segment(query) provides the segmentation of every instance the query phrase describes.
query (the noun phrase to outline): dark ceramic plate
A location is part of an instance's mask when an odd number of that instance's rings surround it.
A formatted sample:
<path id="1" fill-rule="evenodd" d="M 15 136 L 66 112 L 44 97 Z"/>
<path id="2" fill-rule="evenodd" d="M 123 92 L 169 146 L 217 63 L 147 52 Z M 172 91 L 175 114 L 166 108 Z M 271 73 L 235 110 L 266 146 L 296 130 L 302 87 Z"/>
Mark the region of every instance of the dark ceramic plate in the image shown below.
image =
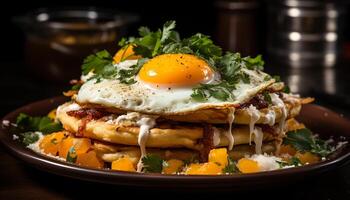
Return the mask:
<path id="1" fill-rule="evenodd" d="M 328 160 L 306 166 L 268 172 L 264 172 L 252 174 L 238 175 L 206 176 L 184 176 L 172 175 L 150 174 L 142 174 L 104 170 L 98 170 L 81 167 L 40 155 L 26 148 L 16 140 L 14 140 L 7 127 L 1 127 L 0 132 L 0 140 L 9 151 L 22 160 L 35 167 L 48 172 L 60 175 L 84 180 L 130 186 L 185 189 L 193 189 L 226 190 L 239 190 L 254 187 L 254 188 L 300 180 L 308 176 L 313 176 L 331 170 L 344 164 L 350 160 L 350 145 L 347 145 L 333 153 Z M 311 104 L 304 106 L 299 119 L 306 124 L 312 130 L 317 133 L 322 137 L 328 138 L 330 136 L 336 137 L 341 136 L 350 137 L 350 121 L 331 111 L 323 107 Z M 65 97 L 55 97 L 30 104 L 20 108 L 6 115 L 3 120 L 15 121 L 17 115 L 22 112 L 32 115 L 44 115 L 57 106 L 67 100 Z"/>

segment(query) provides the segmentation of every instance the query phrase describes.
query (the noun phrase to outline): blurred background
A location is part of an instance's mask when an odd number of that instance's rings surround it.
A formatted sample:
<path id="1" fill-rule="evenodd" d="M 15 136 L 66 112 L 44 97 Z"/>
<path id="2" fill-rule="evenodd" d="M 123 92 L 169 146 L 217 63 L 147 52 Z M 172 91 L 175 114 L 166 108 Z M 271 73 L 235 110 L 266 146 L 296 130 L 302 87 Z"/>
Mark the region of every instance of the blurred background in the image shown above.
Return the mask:
<path id="1" fill-rule="evenodd" d="M 136 34 L 138 26 L 145 25 L 154 29 L 162 26 L 166 20 L 177 20 L 177 29 L 183 37 L 199 32 L 210 35 L 216 43 L 220 44 L 224 50 L 229 50 L 252 56 L 262 54 L 266 62 L 266 72 L 277 74 L 291 87 L 291 91 L 317 97 L 317 103 L 326 105 L 347 115 L 350 105 L 350 86 L 348 80 L 350 57 L 350 2 L 339 0 L 328 1 L 314 0 L 219 0 L 196 1 L 180 0 L 160 3 L 155 1 L 117 0 L 95 1 L 97 0 L 73 1 L 62 0 L 58 2 L 38 0 L 32 0 L 29 6 L 20 6 L 13 3 L 5 6 L 0 14 L 3 26 L 0 36 L 1 40 L 0 57 L 1 64 L 0 87 L 2 94 L 0 100 L 0 116 L 19 106 L 35 100 L 60 95 L 62 91 L 70 88 L 69 79 L 79 78 L 80 66 L 83 58 L 96 50 L 107 49 L 113 54 L 118 48 L 117 40 L 125 34 Z"/>

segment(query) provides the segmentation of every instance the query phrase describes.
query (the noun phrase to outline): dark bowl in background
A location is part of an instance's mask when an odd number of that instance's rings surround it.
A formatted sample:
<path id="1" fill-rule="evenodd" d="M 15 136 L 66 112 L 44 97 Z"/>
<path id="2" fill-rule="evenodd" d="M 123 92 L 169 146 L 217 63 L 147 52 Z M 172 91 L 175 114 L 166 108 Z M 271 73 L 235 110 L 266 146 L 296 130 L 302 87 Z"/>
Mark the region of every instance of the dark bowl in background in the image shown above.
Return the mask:
<path id="1" fill-rule="evenodd" d="M 13 18 L 14 22 L 23 30 L 26 40 L 24 47 L 25 60 L 31 72 L 39 78 L 56 82 L 66 82 L 74 78 L 79 78 L 81 70 L 80 67 L 85 57 L 95 52 L 106 49 L 113 55 L 118 48 L 118 40 L 127 33 L 129 29 L 134 23 L 138 21 L 139 17 L 133 14 L 95 8 L 58 8 L 54 9 L 42 8 L 35 11 Z"/>

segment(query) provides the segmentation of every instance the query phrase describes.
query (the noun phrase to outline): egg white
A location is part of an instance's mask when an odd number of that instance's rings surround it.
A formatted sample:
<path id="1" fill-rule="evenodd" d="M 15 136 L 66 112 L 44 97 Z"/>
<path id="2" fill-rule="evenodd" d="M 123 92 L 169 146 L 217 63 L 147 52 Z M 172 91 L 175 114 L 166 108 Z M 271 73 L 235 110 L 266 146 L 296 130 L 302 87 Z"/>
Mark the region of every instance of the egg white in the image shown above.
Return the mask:
<path id="1" fill-rule="evenodd" d="M 264 78 L 266 74 L 262 72 L 258 72 L 250 70 L 245 70 L 251 80 L 249 85 L 242 82 L 237 85 L 237 89 L 233 91 L 234 99 L 224 102 L 214 98 L 210 98 L 204 102 L 200 102 L 194 101 L 191 97 L 192 92 L 192 87 L 183 87 L 179 88 L 173 87 L 154 87 L 137 80 L 135 84 L 128 85 L 120 83 L 119 80 L 103 80 L 97 84 L 95 80 L 89 80 L 83 84 L 78 93 L 76 100 L 79 103 L 88 103 L 97 104 L 108 107 L 111 107 L 127 111 L 133 111 L 152 114 L 170 115 L 177 114 L 183 114 L 206 108 L 216 108 L 233 106 L 243 102 L 250 98 L 260 91 L 272 84 L 274 80 L 265 81 Z M 127 68 L 137 63 L 137 60 L 128 60 L 118 64 L 116 67 Z"/>

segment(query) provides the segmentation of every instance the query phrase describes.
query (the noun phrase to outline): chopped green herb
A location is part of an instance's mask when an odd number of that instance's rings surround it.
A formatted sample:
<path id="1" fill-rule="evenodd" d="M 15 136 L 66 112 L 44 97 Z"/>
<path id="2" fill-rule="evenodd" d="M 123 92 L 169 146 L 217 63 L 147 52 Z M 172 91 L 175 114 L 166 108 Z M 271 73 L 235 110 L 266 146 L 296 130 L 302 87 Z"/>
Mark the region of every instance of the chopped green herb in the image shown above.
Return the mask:
<path id="1" fill-rule="evenodd" d="M 223 169 L 223 173 L 227 173 L 231 174 L 239 172 L 238 171 L 236 164 L 229 156 L 228 158 L 228 165 Z"/>
<path id="2" fill-rule="evenodd" d="M 297 150 L 302 152 L 306 152 L 307 151 L 321 156 L 324 157 L 331 153 L 331 149 L 329 145 L 324 141 L 320 139 L 313 136 L 311 131 L 310 130 L 305 128 L 306 129 L 301 129 L 293 131 L 288 132 L 287 131 L 286 136 L 283 140 L 283 143 L 292 145 Z"/>
<path id="3" fill-rule="evenodd" d="M 272 100 L 270 95 L 268 91 L 265 91 L 262 93 L 264 97 L 264 100 L 268 102 L 270 104 L 272 104 Z"/>
<path id="4" fill-rule="evenodd" d="M 280 165 L 280 169 L 281 168 L 288 166 L 301 166 L 302 164 L 300 160 L 296 157 L 291 157 L 293 158 L 290 158 L 289 162 L 283 161 L 275 161 Z"/>
<path id="5" fill-rule="evenodd" d="M 77 91 L 81 88 L 82 84 L 79 83 L 74 85 L 71 87 L 71 90 L 73 90 Z"/>
<path id="6" fill-rule="evenodd" d="M 282 92 L 286 93 L 290 93 L 290 89 L 289 86 L 285 85 L 282 91 Z"/>
<path id="7" fill-rule="evenodd" d="M 162 172 L 163 166 L 164 168 L 167 164 L 160 156 L 152 154 L 151 154 L 144 156 L 142 159 L 143 167 L 143 171 L 147 172 L 160 173 Z"/>
<path id="8" fill-rule="evenodd" d="M 77 156 L 76 151 L 73 145 L 69 150 L 67 154 L 66 161 L 71 163 L 75 163 L 77 159 Z"/>
<path id="9" fill-rule="evenodd" d="M 22 140 L 21 140 L 24 145 L 25 143 L 25 146 L 27 146 L 36 142 L 39 140 L 39 135 L 37 133 L 33 132 L 29 131 L 31 132 L 25 132 L 20 134 L 20 135 L 22 138 Z"/>
<path id="10" fill-rule="evenodd" d="M 262 70 L 265 68 L 263 67 L 265 63 L 264 62 L 261 55 L 259 55 L 254 58 L 249 57 L 249 56 L 242 59 L 244 62 L 245 60 L 245 65 L 248 69 L 253 70 Z"/>
<path id="11" fill-rule="evenodd" d="M 193 92 L 191 96 L 195 101 L 206 101 L 208 98 L 213 97 L 220 100 L 225 101 L 223 100 L 233 99 L 233 95 L 231 92 L 234 88 L 235 90 L 235 85 L 229 83 L 225 81 L 223 81 L 217 84 L 201 84 L 200 86 L 193 88 Z"/>
<path id="12" fill-rule="evenodd" d="M 272 78 L 275 79 L 275 82 L 281 82 L 281 80 L 280 76 L 276 75 L 272 76 Z"/>
<path id="13" fill-rule="evenodd" d="M 53 138 L 53 140 L 52 138 L 50 142 L 53 144 L 58 144 L 57 138 Z"/>
<path id="14" fill-rule="evenodd" d="M 85 75 L 92 71 L 96 75 L 92 78 L 111 78 L 115 76 L 116 76 L 117 71 L 113 65 L 113 59 L 109 52 L 105 50 L 101 51 L 91 55 L 84 59 L 82 67 L 82 74 Z"/>
<path id="15" fill-rule="evenodd" d="M 300 160 L 296 157 L 292 157 L 290 161 L 290 164 L 296 166 L 301 166 L 302 164 Z"/>
<path id="16" fill-rule="evenodd" d="M 119 70 L 118 75 L 118 79 L 119 79 L 121 83 L 130 84 L 132 84 L 136 82 L 134 79 L 134 76 L 138 74 L 139 71 L 145 62 L 146 63 L 149 59 L 147 58 L 141 58 L 143 59 L 139 59 L 136 65 L 129 67 L 131 68 L 127 70 L 123 69 Z"/>
<path id="17" fill-rule="evenodd" d="M 59 131 L 63 129 L 61 124 L 57 122 L 55 122 L 51 119 L 50 118 L 45 116 L 43 117 L 32 117 L 21 112 L 17 118 L 16 123 L 18 127 L 19 130 L 24 132 L 27 131 L 38 131 L 43 133 L 44 134 L 48 134 L 54 132 Z"/>

